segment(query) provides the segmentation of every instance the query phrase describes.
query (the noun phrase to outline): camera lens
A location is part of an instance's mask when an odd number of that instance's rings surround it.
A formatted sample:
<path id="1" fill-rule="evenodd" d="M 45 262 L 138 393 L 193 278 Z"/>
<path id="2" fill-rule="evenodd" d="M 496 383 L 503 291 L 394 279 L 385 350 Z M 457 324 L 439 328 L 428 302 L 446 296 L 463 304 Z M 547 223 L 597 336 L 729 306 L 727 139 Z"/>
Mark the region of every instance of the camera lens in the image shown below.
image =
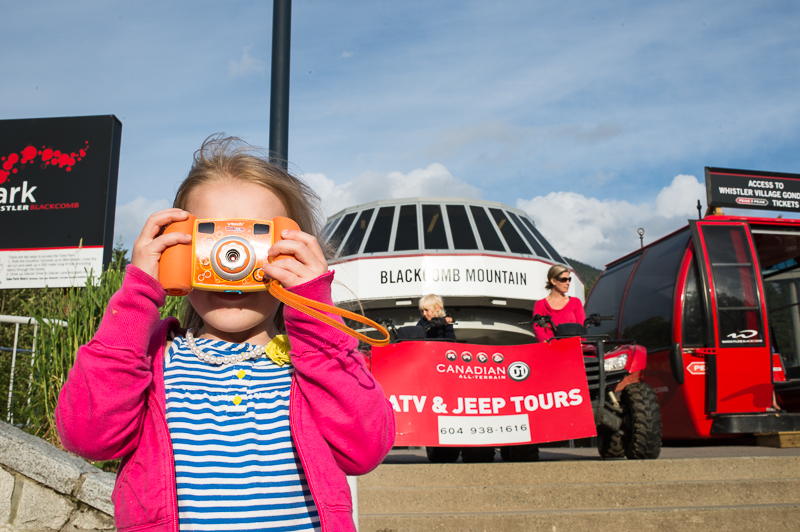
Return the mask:
<path id="1" fill-rule="evenodd" d="M 253 271 L 256 261 L 256 254 L 255 250 L 250 242 L 244 238 L 231 236 L 221 239 L 214 244 L 211 251 L 211 266 L 217 276 L 226 281 L 239 281 L 245 278 Z"/>

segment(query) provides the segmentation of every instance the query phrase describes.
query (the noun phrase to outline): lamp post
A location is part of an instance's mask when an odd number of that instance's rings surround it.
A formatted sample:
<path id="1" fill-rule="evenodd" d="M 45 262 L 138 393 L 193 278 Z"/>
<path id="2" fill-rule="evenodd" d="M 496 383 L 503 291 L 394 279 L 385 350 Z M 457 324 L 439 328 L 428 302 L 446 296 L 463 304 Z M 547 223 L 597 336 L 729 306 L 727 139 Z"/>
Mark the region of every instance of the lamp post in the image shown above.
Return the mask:
<path id="1" fill-rule="evenodd" d="M 289 86 L 291 35 L 291 0 L 274 0 L 273 9 L 273 20 L 271 78 L 270 123 L 269 149 L 271 162 L 286 170 L 288 165 L 288 132 L 289 110 Z"/>

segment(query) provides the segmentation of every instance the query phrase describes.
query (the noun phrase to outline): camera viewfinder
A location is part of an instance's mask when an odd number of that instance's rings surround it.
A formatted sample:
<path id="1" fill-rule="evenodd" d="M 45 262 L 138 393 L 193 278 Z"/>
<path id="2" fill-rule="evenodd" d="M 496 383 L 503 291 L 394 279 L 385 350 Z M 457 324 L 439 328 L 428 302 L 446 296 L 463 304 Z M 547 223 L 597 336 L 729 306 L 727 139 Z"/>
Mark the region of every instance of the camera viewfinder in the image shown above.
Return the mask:
<path id="1" fill-rule="evenodd" d="M 212 222 L 204 222 L 198 224 L 197 232 L 205 234 L 214 234 L 215 230 L 215 224 Z"/>
<path id="2" fill-rule="evenodd" d="M 253 232 L 254 230 L 254 235 L 262 235 L 269 234 L 270 232 L 270 225 L 266 224 L 260 224 L 256 223 L 257 224 L 254 224 Z"/>

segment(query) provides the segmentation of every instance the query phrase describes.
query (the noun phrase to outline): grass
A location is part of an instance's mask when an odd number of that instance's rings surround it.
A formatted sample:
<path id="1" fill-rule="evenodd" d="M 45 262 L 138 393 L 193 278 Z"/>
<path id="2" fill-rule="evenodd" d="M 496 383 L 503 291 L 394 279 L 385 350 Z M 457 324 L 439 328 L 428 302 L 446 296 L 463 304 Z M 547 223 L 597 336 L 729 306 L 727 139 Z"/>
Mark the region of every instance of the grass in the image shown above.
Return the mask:
<path id="1" fill-rule="evenodd" d="M 39 323 L 38 332 L 35 342 L 35 353 L 18 353 L 14 373 L 14 395 L 11 411 L 16 425 L 33 434 L 41 437 L 62 448 L 55 426 L 54 413 L 60 391 L 73 365 L 78 348 L 89 341 L 96 332 L 111 296 L 120 288 L 124 275 L 123 264 L 115 263 L 95 279 L 89 274 L 85 287 L 15 290 L 4 290 L 1 307 L 8 314 L 34 317 Z M 0 389 L 5 391 L 0 406 L 0 419 L 6 421 L 11 352 L 0 352 Z M 32 326 L 20 325 L 19 349 L 31 350 L 34 342 Z M 162 317 L 178 315 L 181 298 L 169 297 L 161 311 Z M 14 325 L 3 324 L 0 345 L 9 347 L 13 345 Z M 57 325 L 55 320 L 66 321 L 66 326 Z"/>

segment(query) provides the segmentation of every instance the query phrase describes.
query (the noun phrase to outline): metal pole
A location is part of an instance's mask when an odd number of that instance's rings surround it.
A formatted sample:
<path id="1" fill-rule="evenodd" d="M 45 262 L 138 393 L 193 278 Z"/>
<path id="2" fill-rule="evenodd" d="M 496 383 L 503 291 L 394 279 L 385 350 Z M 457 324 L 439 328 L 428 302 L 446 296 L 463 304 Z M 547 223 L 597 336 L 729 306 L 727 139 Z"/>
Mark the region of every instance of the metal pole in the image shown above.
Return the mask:
<path id="1" fill-rule="evenodd" d="M 269 147 L 271 162 L 287 170 L 288 152 L 289 88 L 291 29 L 291 0 L 274 0 L 273 9 L 273 27 L 271 83 L 270 120 L 270 134 Z"/>
<path id="2" fill-rule="evenodd" d="M 20 323 L 15 323 L 15 334 L 12 355 L 10 379 L 7 412 L 7 423 L 13 423 L 13 415 L 12 408 L 13 398 L 14 376 L 16 358 Z"/>
<path id="3" fill-rule="evenodd" d="M 38 329 L 38 322 L 34 322 L 32 347 L 31 354 L 31 369 L 29 385 L 28 392 L 28 396 L 27 405 L 30 406 L 31 398 L 32 385 L 34 380 L 36 348 L 36 344 Z"/>

